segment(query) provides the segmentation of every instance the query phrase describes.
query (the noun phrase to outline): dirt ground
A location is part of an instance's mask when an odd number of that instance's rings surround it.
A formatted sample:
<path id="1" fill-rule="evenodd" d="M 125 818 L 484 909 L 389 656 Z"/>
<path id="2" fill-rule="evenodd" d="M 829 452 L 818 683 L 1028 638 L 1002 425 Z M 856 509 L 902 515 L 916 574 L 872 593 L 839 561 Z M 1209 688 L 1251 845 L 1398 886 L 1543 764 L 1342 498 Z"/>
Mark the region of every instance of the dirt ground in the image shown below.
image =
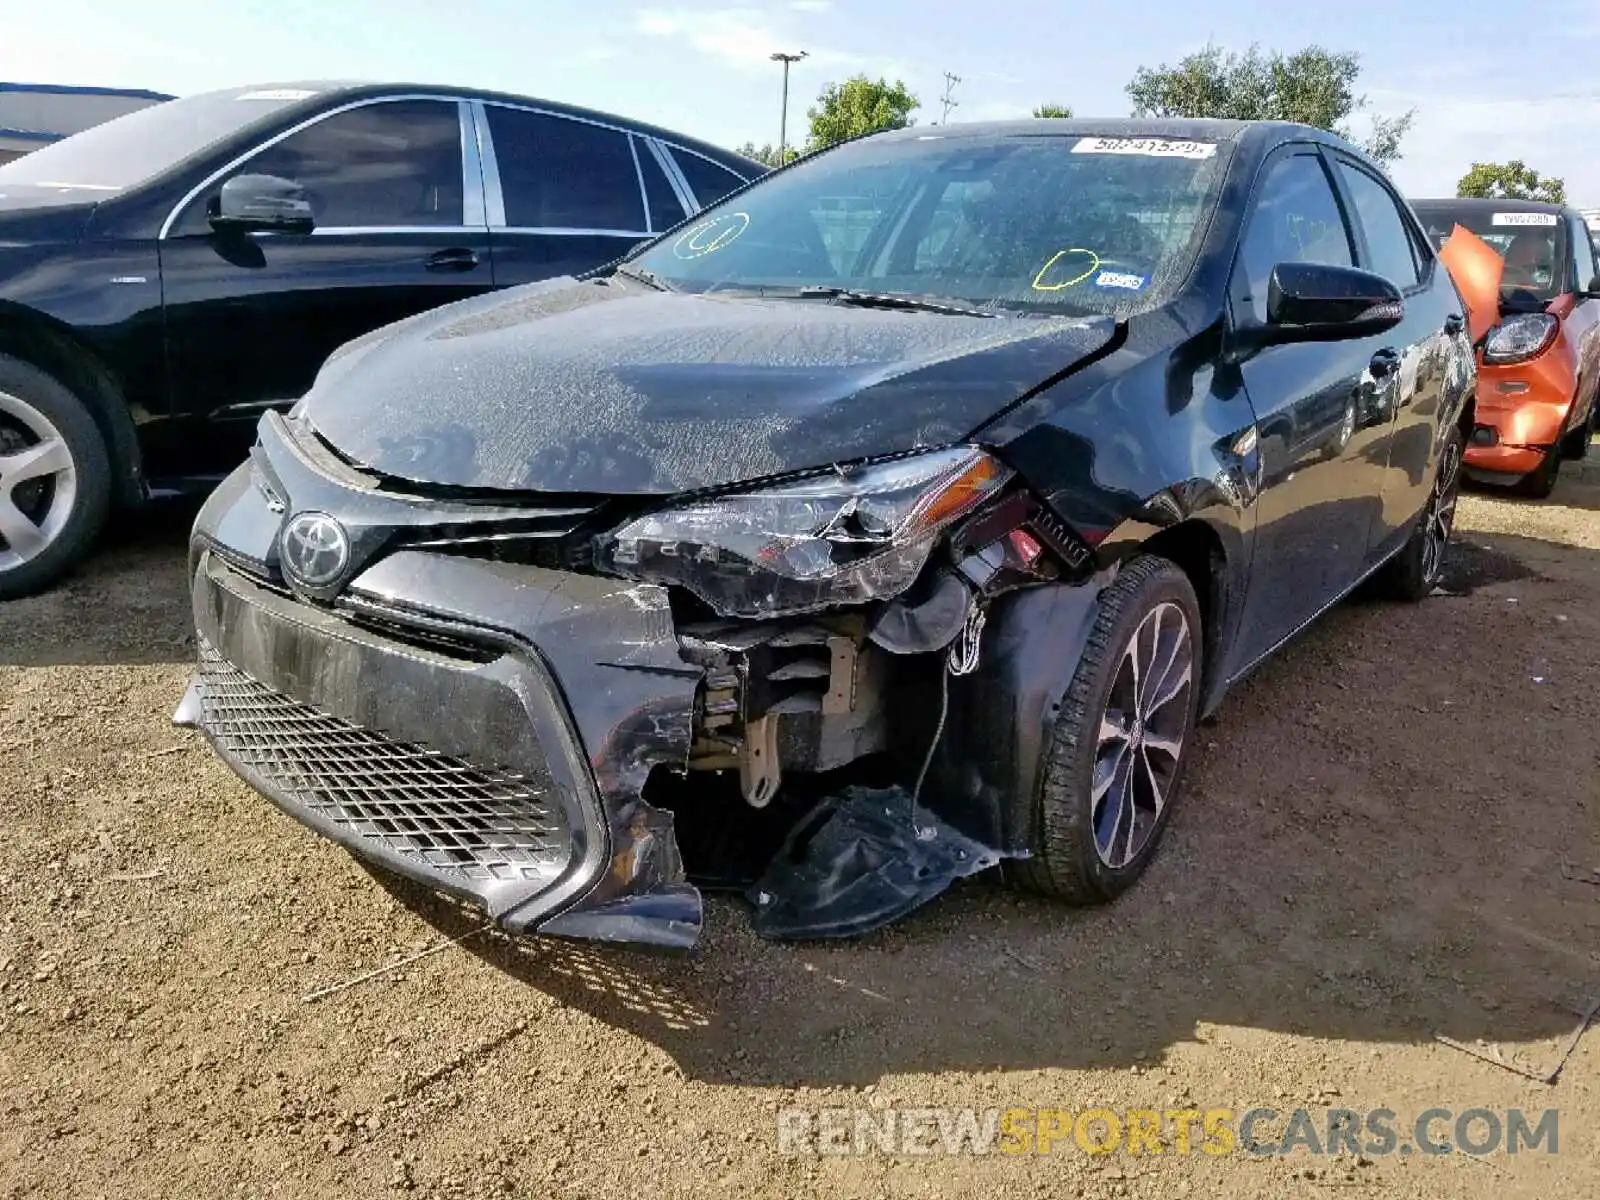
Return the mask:
<path id="1" fill-rule="evenodd" d="M 1437 1042 L 1483 1043 L 1540 1073 L 1555 1065 L 1600 981 L 1600 470 L 1593 458 L 1546 503 L 1468 496 L 1448 591 L 1416 607 L 1350 601 L 1236 692 L 1202 734 L 1183 806 L 1145 883 L 1106 910 L 1066 911 L 974 880 L 884 933 L 836 946 L 777 946 L 756 939 L 738 900 L 713 900 L 703 946 L 686 958 L 481 936 L 310 1005 L 302 997 L 476 927 L 471 914 L 381 881 L 248 791 L 191 736 L 167 724 L 191 668 L 181 549 L 189 512 L 169 512 L 122 530 L 68 586 L 0 613 L 0 1197 L 685 1196 L 1318 1196 L 1335 1187 L 1403 1197 L 1595 1197 L 1600 1176 L 1600 1026 L 1584 1038 L 1552 1087 Z M 781 1108 L 1093 1107 L 1389 1108 L 1407 1123 L 1426 1108 L 1559 1109 L 1559 1154 L 1417 1156 L 1085 1155 L 1070 1144 L 1045 1157 L 780 1154 L 775 1113 Z"/>

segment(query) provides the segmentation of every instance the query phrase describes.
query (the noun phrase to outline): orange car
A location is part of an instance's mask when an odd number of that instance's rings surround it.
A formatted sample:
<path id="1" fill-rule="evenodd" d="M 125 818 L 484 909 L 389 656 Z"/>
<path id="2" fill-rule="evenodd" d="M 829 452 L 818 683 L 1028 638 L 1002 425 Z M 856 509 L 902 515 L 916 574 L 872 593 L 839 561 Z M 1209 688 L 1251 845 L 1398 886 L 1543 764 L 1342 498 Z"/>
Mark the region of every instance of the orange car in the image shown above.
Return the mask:
<path id="1" fill-rule="evenodd" d="M 1470 475 L 1484 482 L 1516 482 L 1523 493 L 1543 498 L 1553 491 L 1562 461 L 1586 456 L 1600 407 L 1600 275 L 1590 231 L 1577 212 L 1559 205 L 1532 201 L 1455 199 L 1412 201 L 1434 244 L 1442 249 L 1456 227 L 1465 228 L 1502 255 L 1498 311 L 1478 347 L 1479 372 L 1475 412 L 1476 425 L 1463 459 Z"/>

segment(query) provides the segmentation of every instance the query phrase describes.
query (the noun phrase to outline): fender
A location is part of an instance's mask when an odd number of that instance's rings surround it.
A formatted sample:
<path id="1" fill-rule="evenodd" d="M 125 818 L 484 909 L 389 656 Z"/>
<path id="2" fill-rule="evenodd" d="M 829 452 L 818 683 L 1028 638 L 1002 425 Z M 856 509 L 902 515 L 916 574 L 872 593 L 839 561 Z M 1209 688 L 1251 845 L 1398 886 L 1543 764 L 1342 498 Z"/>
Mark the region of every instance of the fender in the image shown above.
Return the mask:
<path id="1" fill-rule="evenodd" d="M 113 496 L 116 507 L 133 508 L 143 503 L 148 491 L 144 476 L 142 454 L 135 424 L 123 387 L 99 353 L 72 334 L 65 325 L 38 312 L 0 301 L 0 352 L 25 361 L 56 378 L 87 406 L 99 427 L 117 470 Z"/>

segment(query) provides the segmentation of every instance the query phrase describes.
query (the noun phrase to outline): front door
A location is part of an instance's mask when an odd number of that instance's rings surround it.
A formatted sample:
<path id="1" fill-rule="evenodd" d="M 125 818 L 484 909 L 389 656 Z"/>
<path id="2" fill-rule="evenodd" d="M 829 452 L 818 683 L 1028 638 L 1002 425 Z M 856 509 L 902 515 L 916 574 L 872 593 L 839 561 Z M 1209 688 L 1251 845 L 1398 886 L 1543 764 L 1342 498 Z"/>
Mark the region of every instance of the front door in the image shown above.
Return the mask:
<path id="1" fill-rule="evenodd" d="M 1390 335 L 1386 334 L 1340 341 L 1276 345 L 1251 354 L 1240 366 L 1244 386 L 1256 416 L 1262 473 L 1248 589 L 1235 668 L 1241 668 L 1271 650 L 1359 580 L 1366 560 L 1370 534 L 1379 513 L 1400 364 L 1400 348 Z M 1240 326 L 1264 322 L 1271 271 L 1279 262 L 1298 261 L 1350 266 L 1356 263 L 1352 233 L 1320 153 L 1311 144 L 1296 144 L 1279 151 L 1265 166 L 1252 204 L 1231 285 L 1234 320 Z"/>
<path id="2" fill-rule="evenodd" d="M 243 460 L 263 408 L 288 405 L 307 391 L 331 351 L 359 335 L 421 311 L 483 292 L 492 286 L 492 268 L 477 155 L 463 156 L 463 129 L 471 130 L 466 104 L 452 99 L 408 98 L 369 102 L 335 111 L 274 141 L 218 177 L 178 214 L 160 245 L 170 388 L 176 415 L 164 436 L 150 438 L 150 473 L 163 474 L 163 457 L 222 473 Z M 224 181 L 239 173 L 281 176 L 305 187 L 317 226 L 310 235 L 217 233 L 209 226 L 208 209 Z"/>

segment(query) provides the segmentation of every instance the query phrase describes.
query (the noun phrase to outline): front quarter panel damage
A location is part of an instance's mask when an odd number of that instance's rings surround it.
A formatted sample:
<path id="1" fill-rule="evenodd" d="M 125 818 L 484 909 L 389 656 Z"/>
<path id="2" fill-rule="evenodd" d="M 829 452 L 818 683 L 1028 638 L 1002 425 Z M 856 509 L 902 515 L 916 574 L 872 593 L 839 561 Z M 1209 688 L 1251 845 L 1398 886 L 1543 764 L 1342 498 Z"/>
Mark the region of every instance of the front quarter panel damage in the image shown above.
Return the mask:
<path id="1" fill-rule="evenodd" d="M 665 589 L 620 581 L 408 550 L 390 556 L 357 579 L 349 591 L 355 601 L 459 627 L 461 633 L 541 656 L 558 682 L 594 779 L 609 834 L 603 865 L 590 889 L 564 912 L 536 923 L 539 932 L 678 947 L 693 945 L 703 922 L 701 896 L 687 881 L 673 835 L 672 815 L 645 802 L 641 794 L 650 771 L 657 765 L 682 767 L 688 757 L 696 691 L 703 672 L 680 658 Z"/>

